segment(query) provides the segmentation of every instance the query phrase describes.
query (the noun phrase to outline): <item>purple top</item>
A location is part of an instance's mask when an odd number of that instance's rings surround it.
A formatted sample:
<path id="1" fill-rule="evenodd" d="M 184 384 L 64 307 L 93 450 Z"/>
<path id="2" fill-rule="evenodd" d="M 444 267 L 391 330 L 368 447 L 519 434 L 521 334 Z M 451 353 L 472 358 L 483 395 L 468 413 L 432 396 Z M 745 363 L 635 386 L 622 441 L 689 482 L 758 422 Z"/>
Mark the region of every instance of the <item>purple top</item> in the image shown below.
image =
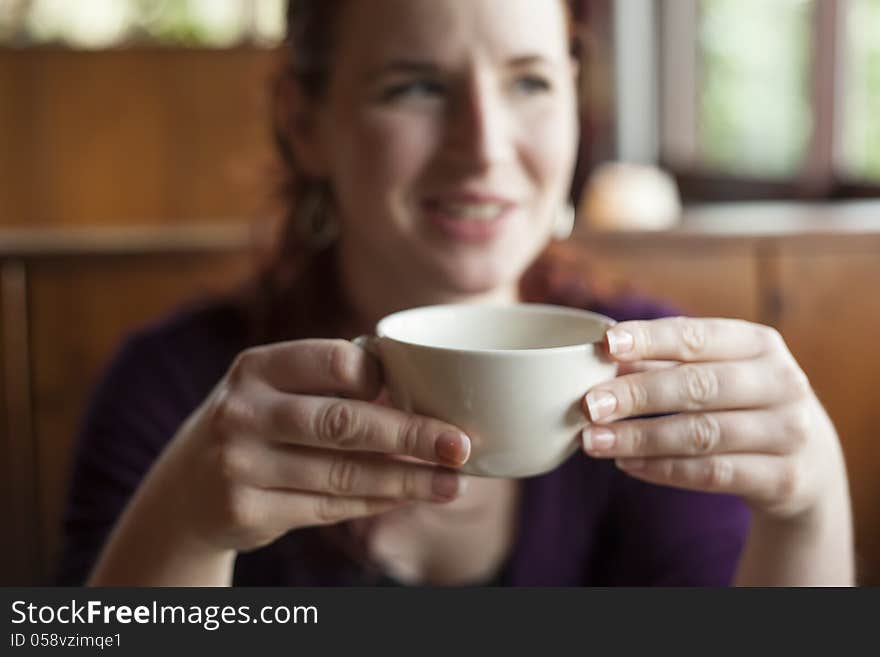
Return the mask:
<path id="1" fill-rule="evenodd" d="M 645 483 L 623 474 L 611 461 L 591 459 L 580 450 L 553 472 L 523 480 L 517 539 L 503 568 L 490 583 L 520 586 L 677 585 L 722 586 L 731 583 L 749 528 L 749 511 L 739 499 L 723 495 L 689 492 Z M 219 299 L 180 312 L 131 336 L 121 347 L 94 394 L 78 438 L 69 500 L 64 518 L 64 543 L 57 574 L 58 584 L 82 584 L 118 516 L 161 450 L 224 374 L 238 352 L 250 345 L 248 317 L 237 303 Z M 319 528 L 291 530 L 271 545 L 238 556 L 234 573 L 234 584 L 310 586 L 395 583 L 386 577 L 378 580 L 330 542 Z M 630 297 L 610 304 L 591 301 L 589 309 L 621 320 L 654 318 L 671 314 L 667 308 Z"/>

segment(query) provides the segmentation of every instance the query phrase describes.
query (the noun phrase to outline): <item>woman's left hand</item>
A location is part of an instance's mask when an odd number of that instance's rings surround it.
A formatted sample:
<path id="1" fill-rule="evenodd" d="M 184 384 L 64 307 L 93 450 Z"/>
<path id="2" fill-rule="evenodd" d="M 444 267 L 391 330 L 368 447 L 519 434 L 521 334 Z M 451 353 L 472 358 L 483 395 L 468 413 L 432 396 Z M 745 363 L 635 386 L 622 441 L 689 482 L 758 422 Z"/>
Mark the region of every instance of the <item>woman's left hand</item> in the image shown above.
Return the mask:
<path id="1" fill-rule="evenodd" d="M 616 459 L 618 466 L 631 476 L 655 483 L 691 489 L 740 495 L 756 512 L 776 519 L 791 519 L 814 510 L 830 481 L 846 482 L 837 434 L 804 374 L 776 329 L 739 320 L 682 318 L 621 322 L 607 332 L 608 353 L 621 364 L 621 376 L 591 388 L 583 403 L 593 424 L 584 431 L 584 448 L 591 457 Z M 664 366 L 650 363 L 665 360 Z M 660 417 L 637 417 L 664 414 Z"/>

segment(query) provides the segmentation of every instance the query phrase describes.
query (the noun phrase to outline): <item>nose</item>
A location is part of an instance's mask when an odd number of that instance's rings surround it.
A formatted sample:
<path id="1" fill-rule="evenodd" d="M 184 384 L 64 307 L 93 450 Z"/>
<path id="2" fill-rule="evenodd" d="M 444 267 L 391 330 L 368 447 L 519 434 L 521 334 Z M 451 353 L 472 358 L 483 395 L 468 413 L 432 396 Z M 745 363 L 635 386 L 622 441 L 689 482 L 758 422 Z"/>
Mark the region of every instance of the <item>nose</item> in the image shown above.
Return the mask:
<path id="1" fill-rule="evenodd" d="M 458 96 L 452 106 L 447 121 L 447 154 L 461 166 L 478 171 L 486 170 L 492 165 L 510 157 L 513 150 L 512 122 L 510 112 L 490 75 L 474 75 L 462 84 Z"/>

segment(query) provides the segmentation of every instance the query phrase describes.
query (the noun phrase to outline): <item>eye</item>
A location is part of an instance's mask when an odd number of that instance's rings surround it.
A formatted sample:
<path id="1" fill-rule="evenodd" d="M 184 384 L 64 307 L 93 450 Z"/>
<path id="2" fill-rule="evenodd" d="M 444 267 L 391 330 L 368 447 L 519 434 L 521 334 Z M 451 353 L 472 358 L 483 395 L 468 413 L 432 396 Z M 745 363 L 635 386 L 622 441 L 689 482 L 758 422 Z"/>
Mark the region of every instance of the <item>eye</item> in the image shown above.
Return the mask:
<path id="1" fill-rule="evenodd" d="M 539 75 L 530 74 L 517 77 L 514 82 L 514 88 L 516 91 L 531 95 L 551 91 L 552 85 L 548 79 Z"/>
<path id="2" fill-rule="evenodd" d="M 440 83 L 436 81 L 428 79 L 417 79 L 391 85 L 382 92 L 382 99 L 386 101 L 401 100 L 408 98 L 427 98 L 441 96 L 445 93 L 445 87 Z"/>

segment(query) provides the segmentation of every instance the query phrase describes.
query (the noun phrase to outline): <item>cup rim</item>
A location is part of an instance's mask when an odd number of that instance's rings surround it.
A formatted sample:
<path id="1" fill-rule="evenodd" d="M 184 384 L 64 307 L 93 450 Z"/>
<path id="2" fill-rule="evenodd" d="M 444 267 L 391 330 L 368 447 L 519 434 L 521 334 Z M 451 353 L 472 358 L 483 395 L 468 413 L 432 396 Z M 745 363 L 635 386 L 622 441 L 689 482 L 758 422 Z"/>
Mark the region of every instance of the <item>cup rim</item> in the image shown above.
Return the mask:
<path id="1" fill-rule="evenodd" d="M 538 303 L 487 303 L 481 304 L 454 303 L 450 304 L 438 304 L 414 307 L 389 314 L 378 321 L 373 334 L 379 339 L 430 350 L 467 354 L 524 355 L 549 354 L 574 350 L 588 346 L 594 346 L 602 343 L 605 331 L 618 323 L 613 318 L 591 311 L 575 307 Z M 407 314 L 446 311 L 458 309 L 469 311 L 488 308 L 487 307 L 526 312 L 539 310 L 550 314 L 576 316 L 581 319 L 590 318 L 598 321 L 605 326 L 602 336 L 599 340 L 559 346 L 516 349 L 465 348 L 433 345 L 392 337 L 383 331 L 383 327 L 394 319 Z"/>

